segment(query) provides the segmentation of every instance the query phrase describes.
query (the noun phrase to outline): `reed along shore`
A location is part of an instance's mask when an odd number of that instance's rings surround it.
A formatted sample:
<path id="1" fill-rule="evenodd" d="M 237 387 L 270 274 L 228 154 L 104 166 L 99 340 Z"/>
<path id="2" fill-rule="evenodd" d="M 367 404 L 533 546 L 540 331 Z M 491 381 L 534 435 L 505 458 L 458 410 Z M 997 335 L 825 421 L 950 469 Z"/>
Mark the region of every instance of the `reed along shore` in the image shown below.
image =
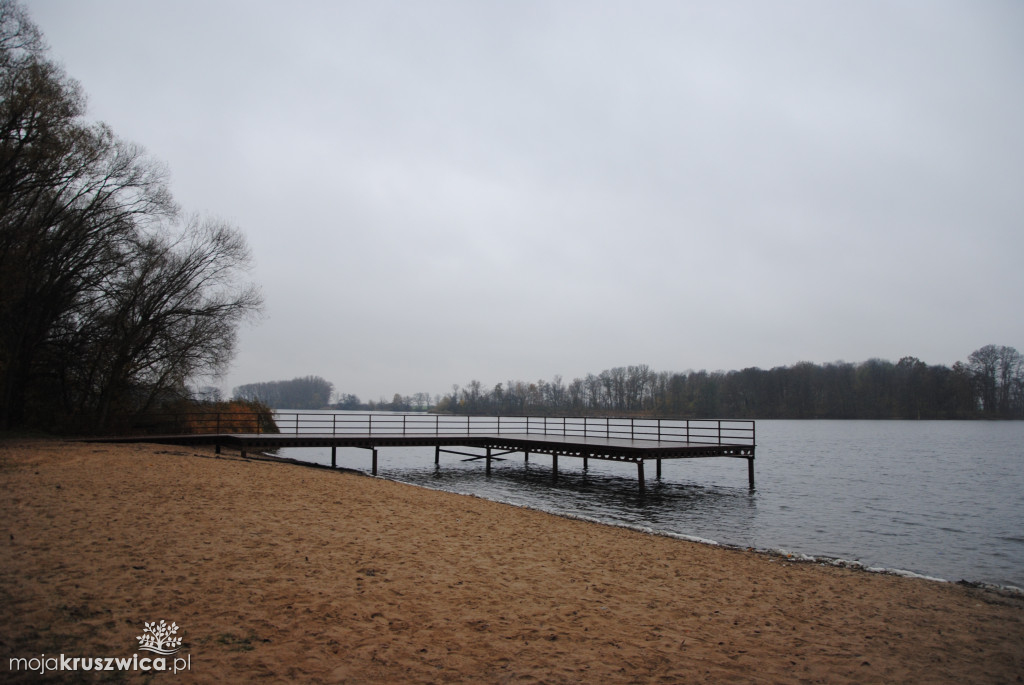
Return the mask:
<path id="1" fill-rule="evenodd" d="M 174 658 L 188 657 L 187 681 L 205 683 L 248 681 L 328 683 L 676 683 L 680 682 L 979 683 L 1021 682 L 1024 671 L 1024 599 L 1014 593 L 791 561 L 775 556 L 671 539 L 349 473 L 180 447 L 0 439 L 0 667 L 5 681 L 34 682 L 41 676 L 11 668 L 11 658 L 155 656 L 139 649 L 146 622 L 175 622 L 182 644 Z M 110 679 L 142 682 L 154 672 L 130 670 L 116 673 L 59 671 L 46 674 L 54 682 Z"/>

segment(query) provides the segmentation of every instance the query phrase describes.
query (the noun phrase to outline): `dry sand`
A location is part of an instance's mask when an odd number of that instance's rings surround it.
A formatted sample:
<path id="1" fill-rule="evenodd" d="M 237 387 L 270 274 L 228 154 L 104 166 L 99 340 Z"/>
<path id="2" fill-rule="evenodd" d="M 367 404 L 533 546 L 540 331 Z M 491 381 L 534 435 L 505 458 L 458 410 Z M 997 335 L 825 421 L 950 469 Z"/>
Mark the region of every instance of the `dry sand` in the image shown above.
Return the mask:
<path id="1" fill-rule="evenodd" d="M 12 440 L 0 442 L 0 658 L 0 681 L 39 678 L 9 671 L 9 657 L 135 655 L 145 621 L 176 621 L 192 669 L 183 673 L 92 673 L 95 679 L 209 682 L 491 683 L 882 682 L 1020 682 L 1024 667 L 1024 599 L 989 590 L 819 565 L 659 537 L 357 475 L 177 447 Z M 54 673 L 56 681 L 77 682 L 85 673 Z"/>

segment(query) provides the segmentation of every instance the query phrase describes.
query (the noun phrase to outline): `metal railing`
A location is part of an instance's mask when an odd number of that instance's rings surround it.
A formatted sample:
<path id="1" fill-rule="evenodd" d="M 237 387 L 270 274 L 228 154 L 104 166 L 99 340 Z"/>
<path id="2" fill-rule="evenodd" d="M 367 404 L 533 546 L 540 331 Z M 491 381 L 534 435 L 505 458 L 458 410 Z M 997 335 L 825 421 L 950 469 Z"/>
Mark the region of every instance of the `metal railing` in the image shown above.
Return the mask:
<path id="1" fill-rule="evenodd" d="M 755 445 L 755 420 L 725 419 L 673 419 L 598 417 L 494 416 L 462 416 L 427 414 L 292 412 L 274 412 L 274 420 L 278 434 L 303 436 L 440 437 L 505 435 L 552 436 L 583 439 L 615 439 L 696 444 Z M 163 431 L 193 434 L 212 433 L 270 433 L 274 430 L 254 412 L 213 412 L 190 414 L 153 415 L 152 426 L 163 426 Z"/>

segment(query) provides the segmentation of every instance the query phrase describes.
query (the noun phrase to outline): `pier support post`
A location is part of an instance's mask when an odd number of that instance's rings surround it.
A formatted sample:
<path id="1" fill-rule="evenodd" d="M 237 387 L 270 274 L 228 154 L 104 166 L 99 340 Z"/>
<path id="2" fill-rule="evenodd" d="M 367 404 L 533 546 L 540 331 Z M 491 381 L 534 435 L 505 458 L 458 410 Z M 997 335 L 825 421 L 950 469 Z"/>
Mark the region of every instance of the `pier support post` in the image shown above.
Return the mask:
<path id="1" fill-rule="evenodd" d="M 372 475 L 376 476 L 378 471 L 378 452 L 376 448 L 372 448 L 372 469 L 371 471 Z"/>
<path id="2" fill-rule="evenodd" d="M 748 465 L 748 475 L 749 489 L 754 491 L 755 487 L 754 464 L 754 457 L 747 457 Z"/>
<path id="3" fill-rule="evenodd" d="M 216 443 L 218 444 L 215 444 L 215 454 L 221 454 L 221 447 L 220 443 Z"/>
<path id="4" fill-rule="evenodd" d="M 656 463 L 656 478 L 659 482 L 662 478 L 662 460 L 657 458 Z"/>
<path id="5" fill-rule="evenodd" d="M 337 446 L 331 446 L 331 468 L 334 469 L 336 468 L 336 458 Z"/>
<path id="6" fill-rule="evenodd" d="M 530 458 L 530 453 L 527 449 L 527 451 L 524 451 L 524 462 L 528 463 Z"/>
<path id="7" fill-rule="evenodd" d="M 440 446 L 435 446 L 435 457 L 434 461 L 436 466 L 439 465 L 440 451 Z"/>
<path id="8" fill-rule="evenodd" d="M 489 446 L 486 449 L 486 454 L 485 458 L 486 462 L 486 467 L 485 472 L 487 476 L 491 476 L 491 456 L 492 450 Z"/>
<path id="9" fill-rule="evenodd" d="M 558 475 L 558 455 L 553 453 L 552 456 L 552 479 L 557 481 Z"/>
<path id="10" fill-rule="evenodd" d="M 638 459 L 636 463 L 638 468 L 638 477 L 639 489 L 641 493 L 645 492 L 645 469 L 643 459 Z"/>
<path id="11" fill-rule="evenodd" d="M 584 455 L 583 460 L 583 470 L 586 471 L 588 470 L 588 457 Z"/>

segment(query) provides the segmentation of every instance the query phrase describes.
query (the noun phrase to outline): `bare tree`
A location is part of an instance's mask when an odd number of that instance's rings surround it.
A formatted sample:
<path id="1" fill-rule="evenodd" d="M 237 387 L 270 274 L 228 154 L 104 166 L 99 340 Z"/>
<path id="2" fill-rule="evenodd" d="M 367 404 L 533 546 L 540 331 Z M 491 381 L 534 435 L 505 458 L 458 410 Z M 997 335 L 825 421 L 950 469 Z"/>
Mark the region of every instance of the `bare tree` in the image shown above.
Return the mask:
<path id="1" fill-rule="evenodd" d="M 987 345 L 971 353 L 968 359 L 968 366 L 971 372 L 976 394 L 983 412 L 989 416 L 1011 417 L 1024 415 L 1024 406 L 1022 406 L 1021 389 L 1024 384 L 1024 358 L 1014 347 L 1006 346 Z"/>
<path id="2" fill-rule="evenodd" d="M 107 281 L 103 295 L 79 332 L 87 337 L 72 364 L 82 366 L 84 350 L 90 363 L 84 365 L 90 381 L 84 388 L 90 394 L 82 399 L 102 423 L 113 410 L 146 409 L 162 397 L 186 394 L 189 379 L 219 376 L 234 354 L 237 324 L 258 312 L 263 301 L 257 287 L 244 280 L 251 258 L 243 236 L 234 228 L 222 222 L 192 217 L 176 237 L 166 231 L 138 237 L 125 265 Z"/>
<path id="3" fill-rule="evenodd" d="M 987 345 L 971 353 L 968 359 L 968 366 L 971 372 L 976 394 L 981 408 L 984 413 L 993 415 L 998 411 L 997 398 L 997 370 L 999 366 L 1000 350 L 996 345 Z"/>
<path id="4" fill-rule="evenodd" d="M 26 60 L 42 53 L 45 48 L 41 33 L 22 6 L 13 0 L 0 0 L 0 68 L 7 70 L 13 62 Z"/>
<path id="5" fill-rule="evenodd" d="M 1024 356 L 1013 347 L 1001 346 L 999 361 L 997 368 L 998 405 L 1001 413 L 1007 417 L 1021 415 L 1020 396 L 1020 389 L 1024 381 Z"/>
<path id="6" fill-rule="evenodd" d="M 0 3 L 0 426 L 19 422 L 31 399 L 29 390 L 47 370 L 41 360 L 49 350 L 55 328 L 73 319 L 73 311 L 96 297 L 95 285 L 122 266 L 121 247 L 142 220 L 174 214 L 163 168 L 147 159 L 141 149 L 118 140 L 106 126 L 83 122 L 84 99 L 77 84 L 65 76 L 59 67 L 43 59 L 41 38 L 19 5 L 6 0 Z"/>
<path id="7" fill-rule="evenodd" d="M 183 391 L 188 381 L 220 372 L 232 355 L 238 320 L 260 309 L 259 291 L 239 279 L 250 259 L 243 237 L 228 225 L 189 219 L 182 230 L 175 228 L 178 211 L 168 189 L 166 169 L 138 146 L 121 140 L 105 125 L 84 120 L 85 101 L 79 86 L 45 56 L 41 36 L 21 6 L 11 0 L 0 0 L 0 428 L 23 423 L 28 415 L 94 413 L 102 417 L 114 409 L 145 406 L 167 391 Z"/>

